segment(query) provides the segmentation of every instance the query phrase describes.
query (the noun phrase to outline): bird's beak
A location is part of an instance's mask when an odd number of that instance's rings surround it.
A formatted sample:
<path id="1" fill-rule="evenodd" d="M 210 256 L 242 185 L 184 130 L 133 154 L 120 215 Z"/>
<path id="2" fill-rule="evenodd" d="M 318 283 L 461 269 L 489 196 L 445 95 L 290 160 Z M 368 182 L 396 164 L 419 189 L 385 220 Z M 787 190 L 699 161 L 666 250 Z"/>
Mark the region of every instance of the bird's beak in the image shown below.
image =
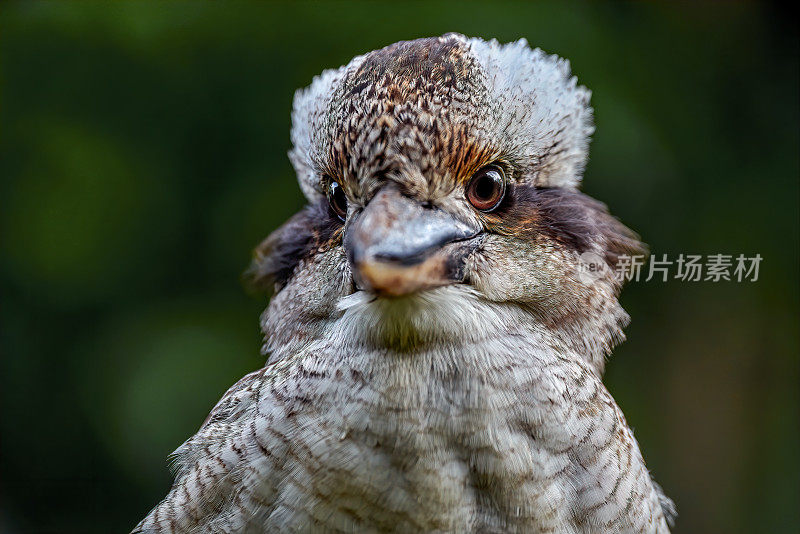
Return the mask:
<path id="1" fill-rule="evenodd" d="M 467 256 L 477 245 L 476 237 L 481 233 L 481 227 L 460 220 L 440 208 L 425 206 L 418 201 L 404 195 L 393 185 L 388 185 L 379 191 L 346 230 L 344 242 L 356 283 L 361 288 L 380 295 L 400 296 L 431 288 L 464 281 L 464 262 Z"/>

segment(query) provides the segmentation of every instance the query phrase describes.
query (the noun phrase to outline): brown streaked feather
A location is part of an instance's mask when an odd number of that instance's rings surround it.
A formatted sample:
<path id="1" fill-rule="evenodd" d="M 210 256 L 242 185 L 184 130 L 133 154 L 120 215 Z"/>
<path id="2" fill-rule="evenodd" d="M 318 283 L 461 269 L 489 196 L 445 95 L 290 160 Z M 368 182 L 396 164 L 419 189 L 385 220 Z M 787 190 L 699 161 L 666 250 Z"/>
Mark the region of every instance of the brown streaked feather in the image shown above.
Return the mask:
<path id="1" fill-rule="evenodd" d="M 352 95 L 363 90 L 376 81 L 386 79 L 394 81 L 394 88 L 391 94 L 395 97 L 394 101 L 402 101 L 408 95 L 408 91 L 416 86 L 421 88 L 428 84 L 433 84 L 442 88 L 459 87 L 463 80 L 468 79 L 475 70 L 475 60 L 467 52 L 464 43 L 457 38 L 427 38 L 410 41 L 401 41 L 368 54 L 360 67 L 343 84 L 346 89 L 345 95 Z"/>
<path id="2" fill-rule="evenodd" d="M 475 136 L 466 124 L 457 124 L 449 131 L 442 133 L 437 151 L 443 155 L 442 168 L 449 169 L 455 183 L 464 184 L 471 178 L 473 174 L 481 168 L 491 163 L 495 163 L 503 167 L 508 167 L 501 159 L 501 152 L 490 143 Z"/>

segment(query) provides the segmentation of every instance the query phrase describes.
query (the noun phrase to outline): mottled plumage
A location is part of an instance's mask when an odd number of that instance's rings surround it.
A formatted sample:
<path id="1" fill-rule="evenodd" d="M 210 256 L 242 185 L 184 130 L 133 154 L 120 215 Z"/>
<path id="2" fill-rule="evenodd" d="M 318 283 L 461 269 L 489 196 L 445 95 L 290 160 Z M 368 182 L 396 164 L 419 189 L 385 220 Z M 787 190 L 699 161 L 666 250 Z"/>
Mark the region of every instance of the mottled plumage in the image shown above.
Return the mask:
<path id="1" fill-rule="evenodd" d="M 621 339 L 628 317 L 616 300 L 621 284 L 612 271 L 620 255 L 640 251 L 639 241 L 598 202 L 577 191 L 593 129 L 588 90 L 577 85 L 567 62 L 518 42 L 505 45 L 453 35 L 399 43 L 354 59 L 345 67 L 325 72 L 295 96 L 291 158 L 309 205 L 261 244 L 249 273 L 254 284 L 276 291 L 262 319 L 269 365 L 244 377 L 223 396 L 199 431 L 175 452 L 176 481 L 168 496 L 136 527 L 135 532 L 608 532 L 665 532 L 674 507 L 651 479 L 624 416 L 601 381 L 606 356 Z M 474 177 L 487 168 L 502 179 L 499 205 L 479 210 L 469 197 Z M 583 276 L 581 254 L 589 252 L 598 257 L 602 268 L 591 277 Z"/>

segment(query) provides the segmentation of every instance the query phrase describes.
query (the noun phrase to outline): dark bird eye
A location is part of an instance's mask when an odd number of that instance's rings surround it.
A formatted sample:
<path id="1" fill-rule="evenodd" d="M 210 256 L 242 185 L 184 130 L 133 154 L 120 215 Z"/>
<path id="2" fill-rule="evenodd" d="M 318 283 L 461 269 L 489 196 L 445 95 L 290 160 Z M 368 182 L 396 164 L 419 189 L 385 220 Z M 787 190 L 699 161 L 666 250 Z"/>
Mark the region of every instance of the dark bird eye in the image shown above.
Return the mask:
<path id="1" fill-rule="evenodd" d="M 468 201 L 477 209 L 486 212 L 491 211 L 497 207 L 503 199 L 505 192 L 505 183 L 503 170 L 493 164 L 479 169 L 472 177 L 467 187 L 466 194 Z"/>
<path id="2" fill-rule="evenodd" d="M 343 221 L 345 221 L 347 210 L 347 199 L 342 187 L 337 183 L 339 182 L 332 181 L 328 188 L 328 201 L 333 212 Z"/>

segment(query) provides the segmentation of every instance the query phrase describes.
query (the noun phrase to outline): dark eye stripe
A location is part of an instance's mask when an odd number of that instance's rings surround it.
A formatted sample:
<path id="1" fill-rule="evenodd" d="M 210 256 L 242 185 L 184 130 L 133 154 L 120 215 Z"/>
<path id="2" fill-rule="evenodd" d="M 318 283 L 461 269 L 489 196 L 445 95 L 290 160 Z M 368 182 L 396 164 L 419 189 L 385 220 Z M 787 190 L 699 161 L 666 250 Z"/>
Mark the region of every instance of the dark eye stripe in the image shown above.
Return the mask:
<path id="1" fill-rule="evenodd" d="M 251 265 L 244 274 L 245 281 L 253 288 L 261 291 L 280 290 L 292 276 L 297 265 L 303 260 L 312 256 L 320 249 L 326 249 L 340 241 L 342 226 L 341 222 L 330 214 L 327 200 L 323 199 L 320 202 L 308 205 L 271 234 L 256 248 Z"/>
<path id="2" fill-rule="evenodd" d="M 610 266 L 615 266 L 620 255 L 644 254 L 646 248 L 639 240 L 638 236 L 610 214 L 604 204 L 578 191 L 559 188 L 539 188 L 525 184 L 514 184 L 508 191 L 505 202 L 501 203 L 496 210 L 485 215 L 490 230 L 500 234 L 533 240 L 546 238 L 579 253 L 585 252 L 594 246 L 599 246 Z"/>

